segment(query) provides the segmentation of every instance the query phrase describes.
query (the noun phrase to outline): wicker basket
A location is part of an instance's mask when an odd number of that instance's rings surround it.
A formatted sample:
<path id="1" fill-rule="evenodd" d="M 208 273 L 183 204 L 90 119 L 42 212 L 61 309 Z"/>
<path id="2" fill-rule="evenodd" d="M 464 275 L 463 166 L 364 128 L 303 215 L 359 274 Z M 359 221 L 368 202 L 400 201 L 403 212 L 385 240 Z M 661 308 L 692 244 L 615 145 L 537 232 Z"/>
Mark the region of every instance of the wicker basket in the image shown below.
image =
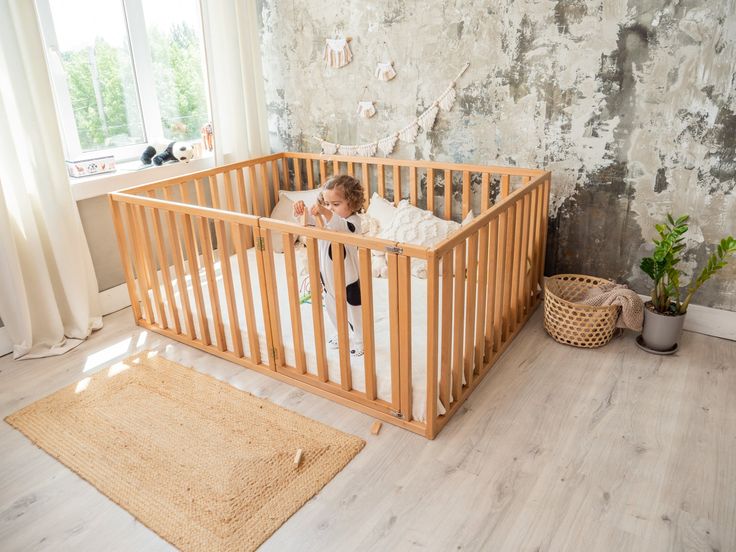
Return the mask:
<path id="1" fill-rule="evenodd" d="M 607 280 L 590 276 L 571 274 L 561 274 L 547 278 L 545 282 L 544 315 L 544 326 L 549 335 L 560 343 L 587 348 L 593 348 L 602 346 L 609 342 L 615 331 L 620 307 L 616 305 L 604 306 L 592 306 L 575 303 L 585 297 L 589 288 L 611 283 Z"/>

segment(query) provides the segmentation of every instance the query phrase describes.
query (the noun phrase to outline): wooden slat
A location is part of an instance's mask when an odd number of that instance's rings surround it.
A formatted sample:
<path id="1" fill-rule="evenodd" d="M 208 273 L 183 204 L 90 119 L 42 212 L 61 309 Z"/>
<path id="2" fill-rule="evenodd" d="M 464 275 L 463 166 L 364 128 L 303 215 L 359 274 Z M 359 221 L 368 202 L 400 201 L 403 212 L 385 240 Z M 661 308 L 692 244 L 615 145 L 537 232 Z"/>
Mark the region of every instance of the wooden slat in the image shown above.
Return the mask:
<path id="1" fill-rule="evenodd" d="M 434 426 L 437 415 L 438 380 L 437 370 L 439 310 L 438 305 L 439 276 L 438 259 L 433 256 L 427 261 L 427 355 L 426 368 L 427 372 L 426 413 L 427 437 L 432 438 L 434 434 Z"/>
<path id="2" fill-rule="evenodd" d="M 400 409 L 400 355 L 399 330 L 398 295 L 400 291 L 398 288 L 398 266 L 397 255 L 392 253 L 386 253 L 389 279 L 389 296 L 388 300 L 389 318 L 389 340 L 391 352 L 391 398 L 392 407 L 397 413 Z"/>
<path id="3" fill-rule="evenodd" d="M 409 167 L 410 188 L 409 192 L 410 196 L 410 203 L 415 206 L 417 206 L 417 171 L 416 167 Z"/>
<path id="4" fill-rule="evenodd" d="M 306 161 L 307 175 L 307 186 L 309 190 L 314 189 L 314 180 L 313 163 L 310 159 Z"/>
<path id="5" fill-rule="evenodd" d="M 394 205 L 398 206 L 398 204 L 401 199 L 401 174 L 399 165 L 395 165 L 393 168 L 393 185 Z"/>
<path id="6" fill-rule="evenodd" d="M 340 174 L 339 163 L 339 161 L 335 159 L 334 161 L 333 159 L 333 169 L 332 176 L 336 176 L 336 175 Z"/>
<path id="7" fill-rule="evenodd" d="M 503 174 L 501 177 L 501 187 L 500 196 L 502 199 L 507 197 L 510 193 L 510 178 L 509 174 Z"/>
<path id="8" fill-rule="evenodd" d="M 242 169 L 238 169 L 236 172 L 236 185 L 238 198 L 239 212 L 244 213 L 251 214 L 250 210 L 247 203 L 247 199 L 244 173 Z M 253 242 L 251 232 L 242 232 L 241 234 L 245 236 L 244 248 L 247 249 L 253 246 Z M 239 228 L 240 224 L 233 223 Z"/>
<path id="9" fill-rule="evenodd" d="M 489 206 L 490 197 L 490 189 L 489 184 L 490 176 L 488 172 L 482 173 L 481 192 L 481 212 L 486 210 Z"/>
<path id="10" fill-rule="evenodd" d="M 261 189 L 263 204 L 263 208 L 262 215 L 267 216 L 271 213 L 270 202 L 270 197 L 268 175 L 268 169 L 266 163 L 259 165 L 261 180 Z"/>
<path id="11" fill-rule="evenodd" d="M 156 245 L 156 254 L 158 258 L 158 263 L 170 314 L 170 319 L 174 324 L 174 331 L 181 334 L 181 327 L 170 274 L 170 268 L 166 252 L 161 225 L 161 221 L 159 213 L 159 209 L 151 209 L 151 216 L 154 238 Z M 152 190 L 147 193 L 156 195 Z"/>
<path id="12" fill-rule="evenodd" d="M 527 312 L 531 312 L 533 304 L 533 287 L 534 269 L 536 260 L 537 242 L 537 238 L 536 231 L 538 227 L 537 220 L 539 212 L 538 206 L 539 188 L 535 187 L 531 197 L 531 202 L 529 226 L 529 238 L 527 250 L 527 261 L 524 266 L 525 272 L 524 285 L 525 283 L 525 307 Z"/>
<path id="13" fill-rule="evenodd" d="M 385 184 L 384 165 L 380 164 L 377 167 L 377 186 L 378 194 L 385 199 Z"/>
<path id="14" fill-rule="evenodd" d="M 352 390 L 350 344 L 348 324 L 346 287 L 345 276 L 345 254 L 344 247 L 341 243 L 333 241 L 331 244 L 332 248 L 333 269 L 334 279 L 337 326 L 339 350 L 339 359 L 341 379 L 341 387 L 346 390 Z"/>
<path id="15" fill-rule="evenodd" d="M 134 211 L 136 215 L 135 219 L 138 227 L 142 254 L 147 270 L 147 279 L 153 294 L 157 312 L 159 317 L 158 324 L 165 329 L 169 328 L 160 288 L 160 284 L 158 278 L 156 265 L 154 264 L 151 246 L 151 241 L 144 207 L 138 205 Z"/>
<path id="16" fill-rule="evenodd" d="M 503 320 L 503 301 L 505 278 L 504 264 L 506 256 L 506 248 L 507 222 L 508 212 L 505 211 L 499 215 L 497 225 L 498 229 L 497 236 L 497 250 L 495 268 L 495 287 L 490 289 L 494 289 L 493 310 L 493 347 L 494 351 L 500 351 Z M 491 237 L 493 234 L 493 223 L 492 228 Z"/>
<path id="17" fill-rule="evenodd" d="M 452 216 L 452 171 L 447 168 L 444 172 L 444 218 L 447 220 L 451 220 Z"/>
<path id="18" fill-rule="evenodd" d="M 210 308 L 212 313 L 215 332 L 216 345 L 219 350 L 223 351 L 227 350 L 224 328 L 219 298 L 219 291 L 217 285 L 217 280 L 213 258 L 213 245 L 209 228 L 209 220 L 203 217 L 196 217 L 196 220 L 198 228 L 205 274 L 210 302 Z"/>
<path id="19" fill-rule="evenodd" d="M 364 248 L 358 248 L 359 260 L 362 320 L 364 349 L 365 389 L 367 399 L 372 400 L 377 398 L 377 389 L 375 365 L 375 345 L 373 307 L 372 274 L 372 254 L 370 249 Z"/>
<path id="20" fill-rule="evenodd" d="M 398 256 L 399 307 L 400 368 L 401 413 L 404 420 L 408 421 L 412 420 L 412 383 L 411 379 L 412 365 L 411 307 L 412 303 L 411 291 L 410 256 Z"/>
<path id="21" fill-rule="evenodd" d="M 367 206 L 371 198 L 370 189 L 369 168 L 368 164 L 364 162 L 361 166 L 362 182 L 363 187 L 364 191 L 364 195 L 366 204 Z"/>
<path id="22" fill-rule="evenodd" d="M 279 189 L 287 190 L 291 190 L 291 182 L 289 168 L 288 160 L 285 156 L 281 160 L 281 167 L 283 178 L 280 185 Z M 274 200 L 277 203 L 279 195 L 277 190 Z"/>
<path id="23" fill-rule="evenodd" d="M 529 222 L 530 216 L 532 195 L 526 195 L 523 200 L 521 228 L 521 237 L 518 282 L 517 316 L 516 323 L 520 324 L 526 312 L 527 300 L 526 291 L 528 286 L 527 269 L 527 264 L 529 244 Z"/>
<path id="24" fill-rule="evenodd" d="M 465 327 L 464 369 L 468 385 L 472 382 L 475 369 L 474 355 L 475 349 L 475 345 L 474 340 L 475 336 L 476 304 L 476 290 L 478 266 L 478 233 L 471 236 L 467 241 L 467 265 L 466 288 Z"/>
<path id="25" fill-rule="evenodd" d="M 260 231 L 261 245 L 258 251 L 261 255 L 261 260 L 264 272 L 263 277 L 265 279 L 268 301 L 268 315 L 267 323 L 270 323 L 272 344 L 269 345 L 271 357 L 277 370 L 285 364 L 285 359 L 279 301 L 279 291 L 277 285 L 277 278 L 275 273 L 273 239 L 272 231 Z"/>
<path id="26" fill-rule="evenodd" d="M 205 345 L 211 345 L 211 340 L 204 304 L 204 300 L 199 271 L 197 245 L 194 238 L 193 227 L 194 222 L 189 214 L 183 214 L 183 223 L 184 241 L 187 258 L 187 263 L 196 305 L 200 331 L 199 340 Z"/>
<path id="27" fill-rule="evenodd" d="M 470 171 L 463 171 L 462 213 L 463 220 L 471 209 L 471 203 L 472 195 L 471 197 L 470 175 Z"/>
<path id="28" fill-rule="evenodd" d="M 322 287 L 320 279 L 320 272 L 318 248 L 318 240 L 315 238 L 307 238 L 307 253 L 309 272 L 311 299 L 315 346 L 317 361 L 317 372 L 319 380 L 324 382 L 328 381 L 328 376 L 326 350 L 326 344 L 323 315 L 322 294 Z"/>
<path id="29" fill-rule="evenodd" d="M 221 204 L 220 199 L 217 182 L 217 175 L 211 175 L 208 177 L 208 181 L 211 199 L 211 204 L 214 209 L 221 209 Z"/>
<path id="30" fill-rule="evenodd" d="M 543 196 L 543 201 L 541 214 L 542 236 L 540 246 L 540 260 L 537 275 L 537 280 L 541 289 L 544 289 L 544 274 L 546 251 L 546 244 L 548 228 L 549 192 L 550 194 L 551 180 L 551 175 L 548 173 L 544 181 Z"/>
<path id="31" fill-rule="evenodd" d="M 543 211 L 542 213 L 544 199 L 543 195 L 543 186 L 539 186 L 537 191 L 536 204 L 536 213 L 534 217 L 534 250 L 533 259 L 530 277 L 530 285 L 532 289 L 531 297 L 532 305 L 536 304 L 538 276 L 538 269 L 544 246 L 542 242 L 542 225 Z"/>
<path id="32" fill-rule="evenodd" d="M 275 160 L 271 162 L 271 172 L 273 191 L 273 198 L 271 198 L 267 190 L 264 188 L 264 196 L 268 198 L 268 209 L 266 213 L 269 216 L 276 202 L 278 201 L 280 188 L 280 183 L 278 161 Z"/>
<path id="33" fill-rule="evenodd" d="M 302 179 L 301 164 L 301 160 L 295 157 L 293 160 L 294 178 L 295 188 L 298 192 L 302 190 Z"/>
<path id="34" fill-rule="evenodd" d="M 301 314 L 299 291 L 299 285 L 298 281 L 294 247 L 294 243 L 296 236 L 285 232 L 282 235 L 287 284 L 291 322 L 293 343 L 295 354 L 295 367 L 301 373 L 307 373 L 304 345 L 303 330 Z"/>
<path id="35" fill-rule="evenodd" d="M 197 178 L 194 180 L 195 184 L 195 189 L 196 199 L 197 205 L 205 207 L 209 206 L 206 199 L 204 180 L 201 178 Z"/>
<path id="36" fill-rule="evenodd" d="M 465 257 L 465 244 L 463 243 L 455 247 L 454 258 L 454 297 L 453 301 L 454 311 L 452 320 L 453 328 L 453 352 L 452 383 L 453 395 L 456 400 L 460 398 L 462 394 L 463 363 L 464 310 L 465 280 L 465 272 L 466 268 Z"/>
<path id="37" fill-rule="evenodd" d="M 232 222 L 231 233 L 233 237 L 233 242 L 238 265 L 239 277 L 241 285 L 241 295 L 244 307 L 250 358 L 254 363 L 261 364 L 261 358 L 258 331 L 255 318 L 255 310 L 253 302 L 253 295 L 248 256 L 246 243 L 251 242 L 249 228 Z M 263 325 L 267 332 L 268 325 Z"/>
<path id="38" fill-rule="evenodd" d="M 226 209 L 229 211 L 236 211 L 235 205 L 231 179 L 229 170 L 223 173 L 224 187 L 225 196 L 226 204 Z"/>
<path id="39" fill-rule="evenodd" d="M 514 332 L 519 318 L 519 292 L 520 282 L 522 275 L 520 268 L 521 264 L 522 242 L 523 237 L 522 232 L 523 212 L 526 196 L 516 200 L 514 205 L 515 217 L 513 240 L 513 258 L 511 268 L 511 291 L 509 301 L 510 306 L 509 333 Z"/>
<path id="40" fill-rule="evenodd" d="M 490 364 L 491 353 L 494 349 L 495 337 L 496 336 L 494 318 L 495 314 L 497 277 L 496 279 L 498 251 L 498 216 L 490 221 L 488 225 L 488 257 L 486 267 L 487 278 L 486 283 L 485 319 L 484 334 L 484 344 L 483 348 L 484 356 L 484 367 Z"/>
<path id="41" fill-rule="evenodd" d="M 475 370 L 482 373 L 485 364 L 486 342 L 488 335 L 485 325 L 488 276 L 488 252 L 489 248 L 488 239 L 489 230 L 487 225 L 479 230 L 478 237 L 478 264 L 477 301 L 475 327 L 475 347 L 474 360 Z"/>
<path id="42" fill-rule="evenodd" d="M 511 295 L 513 266 L 514 244 L 515 236 L 514 232 L 515 228 L 516 204 L 511 204 L 507 210 L 506 233 L 505 258 L 502 259 L 504 276 L 504 280 L 502 304 L 501 340 L 505 342 L 508 336 L 511 317 Z"/>
<path id="43" fill-rule="evenodd" d="M 434 213 L 434 171 L 431 167 L 427 171 L 426 184 L 426 188 L 427 210 Z"/>
<path id="44" fill-rule="evenodd" d="M 354 165 L 352 162 L 348 162 L 347 165 L 347 174 L 354 177 L 355 176 L 354 171 Z"/>
<path id="45" fill-rule="evenodd" d="M 218 220 L 215 223 L 215 230 L 218 247 L 218 251 L 222 276 L 229 322 L 233 352 L 239 357 L 243 357 L 243 349 L 242 338 L 238 316 L 238 309 L 235 297 L 234 284 L 230 262 L 229 248 L 227 245 L 227 233 L 224 221 Z"/>
<path id="46" fill-rule="evenodd" d="M 248 181 L 250 193 L 251 207 L 250 214 L 257 216 L 261 216 L 262 214 L 259 204 L 257 189 L 257 182 L 256 169 L 254 165 L 249 168 L 249 176 Z"/>
<path id="47" fill-rule="evenodd" d="M 453 252 L 452 250 L 444 254 L 442 258 L 442 323 L 440 380 L 440 400 L 446 410 L 450 408 L 451 386 L 452 332 L 452 314 Z"/>
<path id="48" fill-rule="evenodd" d="M 136 290 L 132 254 L 128 251 L 127 244 L 127 236 L 123 223 L 120 203 L 108 195 L 108 201 L 111 209 L 113 224 L 120 254 L 123 271 L 129 296 L 131 301 L 131 307 L 136 324 L 141 317 L 141 309 L 138 294 Z M 134 249 L 136 244 L 133 244 Z"/>
<path id="49" fill-rule="evenodd" d="M 320 159 L 319 162 L 320 186 L 324 185 L 325 182 L 327 178 L 326 162 L 322 159 Z"/>

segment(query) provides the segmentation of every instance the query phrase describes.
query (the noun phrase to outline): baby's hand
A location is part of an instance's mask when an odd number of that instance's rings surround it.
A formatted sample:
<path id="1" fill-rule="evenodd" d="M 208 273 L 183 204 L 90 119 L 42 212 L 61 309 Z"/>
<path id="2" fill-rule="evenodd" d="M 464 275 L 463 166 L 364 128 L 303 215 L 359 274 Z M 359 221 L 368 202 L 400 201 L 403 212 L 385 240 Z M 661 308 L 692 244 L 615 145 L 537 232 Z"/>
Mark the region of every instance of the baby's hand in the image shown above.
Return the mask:
<path id="1" fill-rule="evenodd" d="M 304 201 L 300 200 L 296 201 L 293 205 L 293 212 L 295 217 L 297 217 L 302 216 L 305 211 L 306 207 Z"/>

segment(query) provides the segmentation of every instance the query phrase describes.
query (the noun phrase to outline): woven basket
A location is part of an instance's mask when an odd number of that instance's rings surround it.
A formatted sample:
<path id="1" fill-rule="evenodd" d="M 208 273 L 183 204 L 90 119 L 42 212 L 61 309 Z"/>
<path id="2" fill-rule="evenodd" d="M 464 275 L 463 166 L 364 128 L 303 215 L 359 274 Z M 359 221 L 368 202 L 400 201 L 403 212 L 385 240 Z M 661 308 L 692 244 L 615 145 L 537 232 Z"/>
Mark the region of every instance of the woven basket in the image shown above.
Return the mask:
<path id="1" fill-rule="evenodd" d="M 604 306 L 592 306 L 576 303 L 584 297 L 590 288 L 612 283 L 606 279 L 574 274 L 559 274 L 546 279 L 545 284 L 544 309 L 544 326 L 549 335 L 561 343 L 586 348 L 593 348 L 602 346 L 609 342 L 615 331 L 620 307 L 616 305 Z"/>

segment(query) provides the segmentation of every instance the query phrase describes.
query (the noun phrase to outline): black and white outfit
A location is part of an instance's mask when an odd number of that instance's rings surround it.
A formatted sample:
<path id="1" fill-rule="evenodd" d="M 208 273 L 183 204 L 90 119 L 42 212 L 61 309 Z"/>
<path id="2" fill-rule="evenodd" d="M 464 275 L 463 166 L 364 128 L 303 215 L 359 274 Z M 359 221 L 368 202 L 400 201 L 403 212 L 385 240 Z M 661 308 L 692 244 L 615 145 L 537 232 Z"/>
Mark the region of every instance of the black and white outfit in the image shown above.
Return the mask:
<path id="1" fill-rule="evenodd" d="M 363 336 L 358 252 L 356 246 L 345 246 L 340 244 L 344 251 L 344 262 L 348 320 L 350 330 L 351 354 L 358 356 L 363 354 Z M 332 245 L 331 241 L 319 240 L 319 251 L 320 275 L 324 291 L 324 304 L 336 334 L 338 326 L 337 322 Z M 329 222 L 325 221 L 325 228 L 338 232 L 360 233 L 361 223 L 360 218 L 354 213 L 345 220 L 334 213 Z M 337 334 L 327 342 L 333 349 L 338 347 Z"/>

